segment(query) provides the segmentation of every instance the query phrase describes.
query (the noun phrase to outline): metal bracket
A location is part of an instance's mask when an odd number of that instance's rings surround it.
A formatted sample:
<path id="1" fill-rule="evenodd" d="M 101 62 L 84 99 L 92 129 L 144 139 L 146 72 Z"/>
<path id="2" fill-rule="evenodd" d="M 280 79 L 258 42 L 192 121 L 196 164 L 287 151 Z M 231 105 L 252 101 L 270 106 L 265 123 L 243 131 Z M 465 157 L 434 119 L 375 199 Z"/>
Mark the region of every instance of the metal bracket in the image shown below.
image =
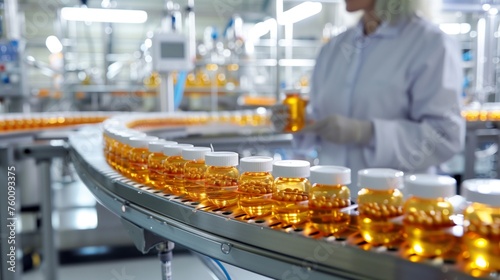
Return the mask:
<path id="1" fill-rule="evenodd" d="M 16 159 L 23 160 L 21 159 L 33 158 L 37 160 L 49 160 L 56 157 L 63 157 L 68 155 L 68 146 L 66 142 L 62 140 L 55 141 L 45 141 L 38 143 L 31 143 L 18 145 L 16 148 Z"/>
<path id="2" fill-rule="evenodd" d="M 169 241 L 165 240 L 165 238 L 161 237 L 146 230 L 127 220 L 122 218 L 121 220 L 129 235 L 132 239 L 137 249 L 144 254 L 148 253 L 151 249 L 156 247 L 158 245 Z M 169 243 L 169 248 L 171 247 Z"/>
<path id="3" fill-rule="evenodd" d="M 58 273 L 57 269 L 59 264 L 58 255 L 56 247 L 56 243 L 52 221 L 53 203 L 53 199 L 51 172 L 51 163 L 53 158 L 58 157 L 64 157 L 68 155 L 69 151 L 67 143 L 62 140 L 54 140 L 52 141 L 44 141 L 32 143 L 31 142 L 18 144 L 14 149 L 14 155 L 17 160 L 23 160 L 32 158 L 36 160 L 37 164 L 37 169 L 40 178 L 39 185 L 42 194 L 41 201 L 42 222 L 41 231 L 43 248 L 45 270 L 44 271 L 45 279 L 58 280 Z"/>

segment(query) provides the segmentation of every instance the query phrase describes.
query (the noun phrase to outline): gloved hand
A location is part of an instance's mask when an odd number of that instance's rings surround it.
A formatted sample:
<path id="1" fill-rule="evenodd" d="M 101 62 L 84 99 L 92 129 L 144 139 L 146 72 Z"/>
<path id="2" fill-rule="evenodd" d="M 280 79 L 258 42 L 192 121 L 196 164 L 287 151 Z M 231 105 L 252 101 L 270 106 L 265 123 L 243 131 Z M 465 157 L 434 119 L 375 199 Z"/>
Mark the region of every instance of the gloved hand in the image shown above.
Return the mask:
<path id="1" fill-rule="evenodd" d="M 271 120 L 273 128 L 276 132 L 283 132 L 284 129 L 287 124 L 289 115 L 289 110 L 288 106 L 281 104 L 276 104 L 270 108 L 272 114 L 271 116 Z"/>
<path id="2" fill-rule="evenodd" d="M 365 121 L 347 118 L 339 115 L 332 115 L 322 120 L 314 122 L 314 123 L 307 126 L 298 133 L 304 133 L 313 132 L 315 133 L 324 139 L 337 144 L 358 144 L 365 145 L 369 143 L 373 135 L 373 124 L 369 121 Z"/>

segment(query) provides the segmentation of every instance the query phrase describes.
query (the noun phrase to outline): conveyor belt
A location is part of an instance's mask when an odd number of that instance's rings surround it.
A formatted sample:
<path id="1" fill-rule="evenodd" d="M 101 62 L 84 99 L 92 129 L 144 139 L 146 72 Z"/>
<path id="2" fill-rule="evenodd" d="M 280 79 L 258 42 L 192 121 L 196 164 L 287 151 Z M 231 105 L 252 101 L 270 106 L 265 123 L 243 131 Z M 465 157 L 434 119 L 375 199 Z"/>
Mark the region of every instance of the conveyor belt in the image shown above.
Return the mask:
<path id="1" fill-rule="evenodd" d="M 214 209 L 199 203 L 167 194 L 129 180 L 107 165 L 102 155 L 101 132 L 97 129 L 75 133 L 70 136 L 71 156 L 77 171 L 81 178 L 100 203 L 125 220 L 168 240 L 181 244 L 195 251 L 260 274 L 277 279 L 404 279 L 475 279 L 457 270 L 455 263 L 439 260 L 414 259 L 414 263 L 401 257 L 399 251 L 380 247 L 371 247 L 361 241 L 354 229 L 343 237 L 323 236 L 307 226 L 303 228 L 283 227 L 271 218 L 257 219 L 248 218 L 241 212 L 234 208 Z"/>

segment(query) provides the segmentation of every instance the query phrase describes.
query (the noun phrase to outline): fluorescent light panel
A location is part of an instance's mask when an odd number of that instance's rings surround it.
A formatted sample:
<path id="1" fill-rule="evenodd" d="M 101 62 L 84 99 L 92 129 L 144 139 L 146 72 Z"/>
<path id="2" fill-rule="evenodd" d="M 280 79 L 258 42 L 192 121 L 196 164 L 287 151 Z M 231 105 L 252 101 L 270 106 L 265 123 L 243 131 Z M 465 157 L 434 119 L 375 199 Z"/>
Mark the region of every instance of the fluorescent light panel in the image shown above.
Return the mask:
<path id="1" fill-rule="evenodd" d="M 82 8 L 78 8 L 66 7 L 61 9 L 61 17 L 66 20 L 71 21 L 99 22 L 124 23 L 142 23 L 146 22 L 148 16 L 146 12 L 141 10 L 132 10 L 110 9 Z"/>
<path id="2" fill-rule="evenodd" d="M 262 37 L 263 36 L 270 32 L 272 28 L 276 28 L 276 20 L 273 18 L 272 18 L 256 24 L 255 25 L 252 30 L 253 36 L 256 38 Z"/>
<path id="3" fill-rule="evenodd" d="M 52 35 L 50 36 L 48 36 L 46 40 L 46 45 L 49 51 L 53 54 L 55 54 L 61 52 L 63 49 L 63 47 L 60 41 L 56 36 Z"/>
<path id="4" fill-rule="evenodd" d="M 286 11 L 284 11 L 278 21 L 280 25 L 292 24 L 317 14 L 322 11 L 322 4 L 318 2 L 313 2 L 307 1 L 296 6 Z"/>
<path id="5" fill-rule="evenodd" d="M 465 34 L 469 33 L 471 30 L 471 25 L 467 23 L 443 23 L 439 25 L 441 30 L 446 33 L 450 35 L 454 35 Z"/>

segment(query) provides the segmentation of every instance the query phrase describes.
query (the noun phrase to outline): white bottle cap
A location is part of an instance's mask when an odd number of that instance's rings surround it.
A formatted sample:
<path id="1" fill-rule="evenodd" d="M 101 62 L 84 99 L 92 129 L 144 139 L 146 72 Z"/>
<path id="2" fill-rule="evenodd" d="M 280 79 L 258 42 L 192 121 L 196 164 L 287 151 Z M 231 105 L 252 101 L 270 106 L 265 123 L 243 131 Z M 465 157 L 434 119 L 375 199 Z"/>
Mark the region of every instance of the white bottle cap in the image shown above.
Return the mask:
<path id="1" fill-rule="evenodd" d="M 163 149 L 165 145 L 174 145 L 178 143 L 174 141 L 158 140 L 160 141 L 154 141 L 149 143 L 148 146 L 149 151 L 155 153 L 163 152 Z"/>
<path id="2" fill-rule="evenodd" d="M 403 178 L 404 174 L 402 171 L 391 169 L 373 168 L 371 169 L 366 169 L 358 171 L 358 186 L 361 188 L 365 188 L 377 190 L 386 190 L 397 189 L 402 188 L 403 184 Z"/>
<path id="3" fill-rule="evenodd" d="M 456 181 L 453 177 L 427 174 L 419 174 L 405 177 L 405 182 L 404 186 L 407 194 L 417 197 L 430 199 L 439 198 L 448 198 L 456 195 Z"/>
<path id="4" fill-rule="evenodd" d="M 261 156 L 253 156 L 249 157 L 241 158 L 240 163 L 240 168 L 242 173 L 245 172 L 271 172 L 273 169 L 273 158 L 269 157 Z"/>
<path id="5" fill-rule="evenodd" d="M 149 143 L 153 141 L 157 141 L 158 139 L 158 137 L 151 136 L 139 137 L 134 137 L 136 136 L 128 138 L 128 145 L 129 145 L 134 148 L 147 148 Z"/>
<path id="6" fill-rule="evenodd" d="M 186 160 L 198 160 L 202 159 L 204 160 L 206 154 L 212 151 L 211 148 L 207 147 L 190 147 L 192 148 L 187 148 L 182 150 L 182 157 Z"/>
<path id="7" fill-rule="evenodd" d="M 472 179 L 466 180 L 462 183 L 462 194 L 467 201 L 480 203 L 495 207 L 500 207 L 500 180 L 496 179 Z"/>
<path id="8" fill-rule="evenodd" d="M 351 171 L 349 168 L 338 166 L 315 166 L 310 168 L 311 175 L 310 180 L 311 184 L 332 185 L 347 185 L 351 183 Z"/>
<path id="9" fill-rule="evenodd" d="M 116 140 L 124 144 L 128 145 L 128 138 L 133 137 L 144 137 L 148 136 L 144 133 L 137 131 L 128 131 L 124 132 L 121 132 L 116 134 Z"/>
<path id="10" fill-rule="evenodd" d="M 284 160 L 280 161 L 273 162 L 273 177 L 296 178 L 306 178 L 310 176 L 310 163 L 306 161 L 298 160 Z"/>
<path id="11" fill-rule="evenodd" d="M 104 135 L 109 137 L 113 137 L 113 136 L 117 130 L 117 127 L 109 124 L 103 124 L 102 128 L 103 134 Z"/>
<path id="12" fill-rule="evenodd" d="M 190 148 L 194 146 L 191 144 L 176 144 L 174 145 L 164 145 L 163 150 L 164 155 L 169 156 L 178 156 L 182 155 L 182 150 L 186 148 Z"/>
<path id="13" fill-rule="evenodd" d="M 103 129 L 103 134 L 108 137 L 116 140 L 117 134 L 119 134 L 119 130 L 115 127 L 110 126 Z"/>
<path id="14" fill-rule="evenodd" d="M 232 166 L 236 166 L 238 165 L 239 157 L 237 153 L 233 152 L 225 152 L 222 151 L 218 152 L 210 152 L 205 154 L 205 161 L 207 166 L 214 166 L 221 167 Z"/>

